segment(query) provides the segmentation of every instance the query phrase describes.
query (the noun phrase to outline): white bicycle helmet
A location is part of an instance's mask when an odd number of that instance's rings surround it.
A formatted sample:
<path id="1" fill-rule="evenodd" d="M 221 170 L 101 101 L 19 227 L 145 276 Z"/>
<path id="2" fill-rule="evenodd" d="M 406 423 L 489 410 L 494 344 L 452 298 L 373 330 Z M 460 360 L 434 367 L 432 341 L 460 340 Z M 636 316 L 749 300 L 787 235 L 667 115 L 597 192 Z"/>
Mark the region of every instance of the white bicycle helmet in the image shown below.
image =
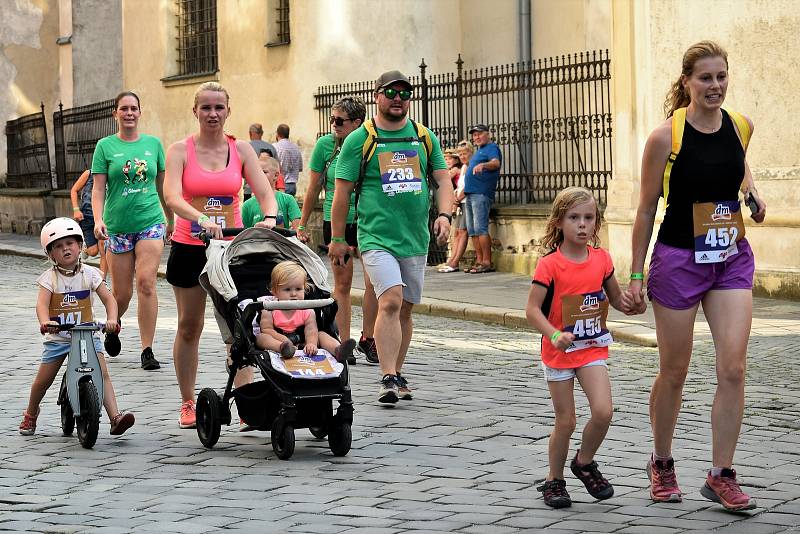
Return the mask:
<path id="1" fill-rule="evenodd" d="M 49 246 L 59 239 L 70 236 L 75 237 L 82 245 L 83 241 L 83 233 L 78 223 L 73 219 L 65 217 L 60 217 L 51 220 L 46 223 L 42 229 L 40 236 L 41 244 L 46 254 L 49 256 Z"/>

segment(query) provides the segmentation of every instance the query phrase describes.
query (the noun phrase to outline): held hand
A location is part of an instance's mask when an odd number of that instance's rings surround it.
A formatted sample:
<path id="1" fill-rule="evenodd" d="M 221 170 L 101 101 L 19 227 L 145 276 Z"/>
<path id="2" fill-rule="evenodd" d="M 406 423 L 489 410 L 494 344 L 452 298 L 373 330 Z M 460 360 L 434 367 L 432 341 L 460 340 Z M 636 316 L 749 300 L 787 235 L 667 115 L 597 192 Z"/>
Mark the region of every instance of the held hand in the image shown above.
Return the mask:
<path id="1" fill-rule="evenodd" d="M 631 308 L 638 309 L 644 302 L 643 280 L 631 280 L 625 293 L 629 299 Z"/>
<path id="2" fill-rule="evenodd" d="M 108 238 L 107 228 L 103 220 L 96 219 L 95 222 L 94 232 L 95 236 L 98 240 L 107 240 Z"/>
<path id="3" fill-rule="evenodd" d="M 345 257 L 349 252 L 349 247 L 347 243 L 343 243 L 331 242 L 328 247 L 328 255 L 333 265 L 345 265 Z"/>
<path id="4" fill-rule="evenodd" d="M 79 210 L 73 210 L 73 219 L 78 222 L 83 221 L 84 217 L 83 213 Z"/>
<path id="5" fill-rule="evenodd" d="M 297 229 L 299 230 L 296 231 L 297 237 L 300 241 L 304 243 L 308 243 L 310 240 L 310 234 L 304 230 Z"/>
<path id="6" fill-rule="evenodd" d="M 450 224 L 448 220 L 444 217 L 440 216 L 434 221 L 433 230 L 436 237 L 437 244 L 441 246 L 447 243 L 449 237 L 450 231 Z"/>
<path id="7" fill-rule="evenodd" d="M 573 342 L 575 338 L 574 334 L 567 332 L 562 332 L 554 344 L 554 345 L 558 350 L 563 352 L 567 350 Z"/>
<path id="8" fill-rule="evenodd" d="M 165 244 L 171 244 L 174 231 L 174 223 L 170 222 L 166 223 L 166 227 L 164 239 Z"/>
<path id="9" fill-rule="evenodd" d="M 105 324 L 105 329 L 104 327 L 105 332 L 113 334 L 118 334 L 120 330 L 120 326 L 117 320 L 107 320 Z"/>
<path id="10" fill-rule="evenodd" d="M 306 343 L 303 350 L 305 354 L 310 355 L 314 355 L 316 354 L 318 349 L 316 345 L 310 343 Z"/>

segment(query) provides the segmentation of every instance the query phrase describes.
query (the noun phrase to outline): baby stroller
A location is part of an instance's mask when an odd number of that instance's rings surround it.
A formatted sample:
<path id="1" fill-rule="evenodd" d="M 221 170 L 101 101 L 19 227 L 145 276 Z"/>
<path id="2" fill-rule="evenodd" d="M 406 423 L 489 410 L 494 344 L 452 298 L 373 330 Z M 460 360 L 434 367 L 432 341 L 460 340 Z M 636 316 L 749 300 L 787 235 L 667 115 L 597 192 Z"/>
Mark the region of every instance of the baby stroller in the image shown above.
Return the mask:
<path id="1" fill-rule="evenodd" d="M 224 235 L 237 235 L 232 241 L 210 240 L 208 234 L 199 237 L 208 243 L 207 262 L 200 276 L 200 283 L 212 300 L 217 321 L 224 340 L 231 345 L 227 384 L 221 396 L 212 387 L 201 390 L 196 403 L 196 425 L 199 438 L 203 445 L 211 449 L 218 441 L 222 424 L 231 424 L 231 398 L 235 402 L 241 419 L 252 428 L 271 431 L 271 445 L 279 459 L 289 459 L 295 447 L 295 428 L 309 428 L 314 436 L 321 439 L 327 435 L 330 449 L 335 456 L 345 456 L 351 448 L 353 410 L 347 362 L 332 361 L 325 372 L 297 368 L 296 357 L 286 361 L 286 366 L 277 354 L 256 348 L 252 323 L 262 310 L 314 308 L 318 329 L 339 339 L 334 320 L 337 309 L 327 284 L 327 271 L 320 258 L 295 238 L 286 238 L 294 232 L 255 227 L 247 229 L 224 229 Z M 271 272 L 275 265 L 283 260 L 296 260 L 307 272 L 311 289 L 302 301 L 266 301 L 258 298 L 269 294 Z M 233 380 L 238 370 L 247 366 L 256 366 L 264 379 L 233 389 Z M 334 411 L 334 401 L 339 402 Z"/>

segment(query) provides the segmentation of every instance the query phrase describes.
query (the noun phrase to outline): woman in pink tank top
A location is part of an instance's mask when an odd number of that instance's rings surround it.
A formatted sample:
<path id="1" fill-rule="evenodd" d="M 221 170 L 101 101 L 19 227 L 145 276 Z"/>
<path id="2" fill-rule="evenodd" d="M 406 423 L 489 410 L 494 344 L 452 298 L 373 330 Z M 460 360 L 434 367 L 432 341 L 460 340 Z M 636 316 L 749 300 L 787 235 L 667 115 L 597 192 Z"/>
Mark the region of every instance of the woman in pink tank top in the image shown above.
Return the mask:
<path id="1" fill-rule="evenodd" d="M 222 227 L 242 227 L 238 194 L 244 177 L 258 201 L 265 219 L 256 226 L 274 227 L 277 205 L 272 188 L 260 168 L 255 152 L 248 142 L 240 141 L 224 133 L 225 121 L 230 112 L 228 92 L 217 82 L 208 82 L 201 85 L 195 94 L 193 112 L 199 123 L 199 132 L 171 145 L 167 151 L 164 190 L 167 205 L 178 215 L 167 267 L 167 281 L 173 286 L 178 312 L 178 325 L 173 350 L 174 365 L 182 401 L 179 420 L 180 428 L 195 428 L 195 387 L 198 362 L 198 345 L 204 322 L 206 294 L 197 279 L 205 263 L 205 246 L 192 235 L 204 229 L 215 238 L 222 238 Z M 251 379 L 240 371 L 237 375 L 237 383 L 247 383 Z"/>

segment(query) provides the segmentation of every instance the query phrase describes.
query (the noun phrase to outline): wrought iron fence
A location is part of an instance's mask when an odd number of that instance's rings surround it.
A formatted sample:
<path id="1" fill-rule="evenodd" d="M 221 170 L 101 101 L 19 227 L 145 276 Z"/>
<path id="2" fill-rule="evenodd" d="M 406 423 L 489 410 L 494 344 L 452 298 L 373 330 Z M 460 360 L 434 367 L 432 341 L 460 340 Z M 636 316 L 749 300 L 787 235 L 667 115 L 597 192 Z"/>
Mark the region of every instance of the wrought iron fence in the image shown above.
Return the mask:
<path id="1" fill-rule="evenodd" d="M 612 120 L 610 98 L 610 60 L 608 50 L 583 52 L 520 63 L 465 70 L 459 55 L 456 72 L 426 75 L 427 65 L 422 61 L 419 75 L 409 78 L 415 89 L 409 114 L 433 130 L 444 147 L 454 147 L 460 139 L 466 138 L 469 125 L 480 123 L 488 125 L 493 137 L 503 153 L 503 164 L 495 198 L 498 204 L 550 203 L 559 191 L 570 185 L 580 185 L 592 190 L 600 203 L 605 204 L 608 181 L 612 174 Z M 320 87 L 315 97 L 319 118 L 319 136 L 331 132 L 328 120 L 331 106 L 343 96 L 360 96 L 367 104 L 368 117 L 375 113 L 373 81 L 361 81 Z"/>
<path id="2" fill-rule="evenodd" d="M 116 102 L 112 99 L 96 103 L 64 110 L 61 104 L 53 116 L 56 168 L 56 183 L 58 189 L 67 189 L 71 187 L 83 171 L 90 168 L 95 147 L 98 140 L 116 132 L 117 126 L 112 114 Z"/>
<path id="3" fill-rule="evenodd" d="M 6 186 L 20 188 L 42 188 L 51 189 L 53 186 L 47 132 L 44 111 L 44 104 L 42 103 L 40 112 L 18 118 L 6 122 L 5 132 L 7 140 L 7 154 L 8 168 Z"/>

